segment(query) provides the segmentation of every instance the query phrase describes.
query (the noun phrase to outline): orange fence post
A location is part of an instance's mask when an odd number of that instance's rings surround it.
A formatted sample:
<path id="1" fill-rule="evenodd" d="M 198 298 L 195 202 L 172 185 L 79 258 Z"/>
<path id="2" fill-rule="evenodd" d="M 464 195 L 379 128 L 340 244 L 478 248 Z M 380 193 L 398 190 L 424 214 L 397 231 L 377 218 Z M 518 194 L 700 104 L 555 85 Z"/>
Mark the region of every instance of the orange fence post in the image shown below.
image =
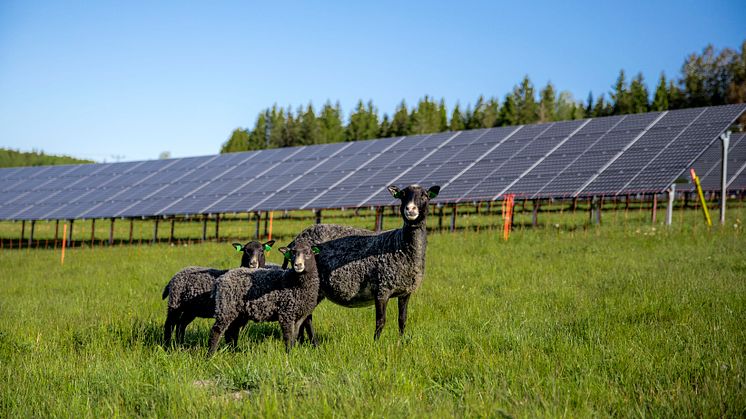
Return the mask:
<path id="1" fill-rule="evenodd" d="M 66 245 L 67 240 L 62 240 L 61 259 L 61 265 L 64 265 L 64 261 Z M 63 237 L 67 237 L 67 224 L 66 222 L 63 226 Z"/>
<path id="2" fill-rule="evenodd" d="M 272 239 L 272 235 L 273 219 L 273 213 L 271 210 L 269 213 L 269 220 L 268 237 L 267 239 L 268 241 Z"/>

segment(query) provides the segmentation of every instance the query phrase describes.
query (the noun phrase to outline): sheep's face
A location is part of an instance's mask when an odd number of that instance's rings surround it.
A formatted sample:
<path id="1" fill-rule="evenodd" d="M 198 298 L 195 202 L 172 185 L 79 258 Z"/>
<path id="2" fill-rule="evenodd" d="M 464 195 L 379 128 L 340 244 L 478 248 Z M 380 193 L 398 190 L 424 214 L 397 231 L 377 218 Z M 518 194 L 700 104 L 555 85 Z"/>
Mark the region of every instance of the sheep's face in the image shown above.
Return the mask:
<path id="1" fill-rule="evenodd" d="M 440 188 L 439 186 L 433 186 L 426 190 L 418 185 L 411 185 L 401 190 L 393 184 L 387 188 L 393 197 L 401 200 L 400 212 L 405 222 L 411 224 L 417 224 L 423 220 L 427 214 L 429 201 L 438 195 Z"/>
<path id="2" fill-rule="evenodd" d="M 295 272 L 300 273 L 304 272 L 309 265 L 315 265 L 314 255 L 319 254 L 319 248 L 305 243 L 296 243 L 293 248 L 283 247 L 278 250 L 283 253 L 284 257 L 290 261 Z"/>
<path id="3" fill-rule="evenodd" d="M 242 256 L 241 267 L 252 268 L 259 268 L 265 266 L 265 253 L 271 249 L 275 242 L 273 239 L 265 243 L 261 243 L 257 241 L 251 241 L 243 245 L 239 243 L 232 243 L 233 247 L 238 251 L 243 253 Z"/>

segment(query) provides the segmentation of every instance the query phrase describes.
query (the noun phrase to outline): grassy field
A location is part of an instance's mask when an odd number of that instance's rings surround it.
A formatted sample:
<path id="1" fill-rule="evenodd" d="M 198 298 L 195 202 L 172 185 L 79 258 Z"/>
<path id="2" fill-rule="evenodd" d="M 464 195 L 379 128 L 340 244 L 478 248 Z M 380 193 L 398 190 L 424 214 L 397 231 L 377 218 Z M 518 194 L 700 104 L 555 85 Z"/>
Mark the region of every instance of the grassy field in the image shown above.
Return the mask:
<path id="1" fill-rule="evenodd" d="M 227 244 L 79 247 L 68 251 L 64 267 L 59 264 L 59 250 L 1 250 L 0 259 L 0 417 L 219 416 L 359 417 L 364 416 L 562 416 L 743 417 L 746 413 L 746 247 L 742 210 L 731 212 L 727 228 L 707 230 L 698 223 L 681 223 L 669 229 L 644 223 L 608 222 L 601 228 L 555 228 L 550 215 L 542 216 L 542 229 L 518 228 L 506 244 L 497 231 L 478 227 L 430 236 L 425 284 L 411 299 L 407 335 L 398 337 L 395 302 L 389 305 L 387 326 L 379 342 L 373 342 L 374 308 L 346 309 L 324 301 L 313 314 L 320 347 L 299 346 L 286 356 L 277 324 L 250 325 L 243 333 L 236 351 L 224 347 L 212 360 L 204 358 L 211 320 L 197 320 L 189 327 L 185 347 L 168 351 L 161 346 L 166 307 L 160 293 L 171 275 L 183 266 L 195 264 L 219 267 L 237 266 L 239 259 Z M 269 261 L 280 263 L 279 253 L 273 252 Z"/>

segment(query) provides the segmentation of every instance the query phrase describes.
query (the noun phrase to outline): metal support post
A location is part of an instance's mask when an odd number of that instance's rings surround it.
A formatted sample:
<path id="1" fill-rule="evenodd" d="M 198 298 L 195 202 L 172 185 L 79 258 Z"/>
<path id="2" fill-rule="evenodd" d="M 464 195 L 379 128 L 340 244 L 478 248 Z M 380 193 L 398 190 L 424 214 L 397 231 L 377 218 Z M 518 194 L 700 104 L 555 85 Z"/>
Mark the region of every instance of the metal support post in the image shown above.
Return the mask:
<path id="1" fill-rule="evenodd" d="M 203 242 L 206 241 L 207 237 L 207 226 L 208 216 L 209 215 L 205 214 L 203 216 L 202 240 Z"/>
<path id="2" fill-rule="evenodd" d="M 216 214 L 215 234 L 216 241 L 219 242 L 219 233 L 220 217 L 220 213 Z"/>
<path id="3" fill-rule="evenodd" d="M 92 219 L 91 236 L 90 240 L 91 244 L 91 248 L 95 247 L 94 246 L 95 236 L 95 219 Z"/>
<path id="4" fill-rule="evenodd" d="M 457 204 L 453 203 L 455 204 L 452 204 L 452 210 L 450 228 L 450 232 L 454 232 L 456 228 Z"/>
<path id="5" fill-rule="evenodd" d="M 35 220 L 31 220 L 30 231 L 30 233 L 28 241 L 28 247 L 30 248 L 32 245 L 34 238 L 35 224 Z"/>
<path id="6" fill-rule="evenodd" d="M 533 200 L 532 217 L 532 226 L 535 227 L 538 225 L 538 213 L 540 205 L 540 200 L 536 199 L 537 200 Z"/>
<path id="7" fill-rule="evenodd" d="M 320 209 L 315 211 L 316 220 L 315 221 L 316 224 L 321 224 L 322 216 L 322 210 Z"/>
<path id="8" fill-rule="evenodd" d="M 258 240 L 260 236 L 260 228 L 261 212 L 256 211 L 258 212 L 255 212 L 255 219 L 256 221 L 254 238 Z"/>
<path id="9" fill-rule="evenodd" d="M 157 243 L 158 241 L 158 232 L 159 218 L 156 217 L 154 220 L 154 226 L 152 243 Z"/>
<path id="10" fill-rule="evenodd" d="M 731 132 L 729 131 L 720 135 L 720 138 L 722 147 L 721 154 L 722 154 L 721 161 L 721 173 L 720 208 L 720 224 L 725 225 L 725 218 L 727 195 L 727 171 L 728 155 L 730 136 Z"/>
<path id="11" fill-rule="evenodd" d="M 110 228 L 108 244 L 111 246 L 114 242 L 114 230 L 115 218 L 111 218 L 110 221 Z"/>
<path id="12" fill-rule="evenodd" d="M 170 228 L 169 243 L 169 244 L 173 243 L 174 239 L 175 221 L 175 217 L 171 218 Z"/>
<path id="13" fill-rule="evenodd" d="M 672 184 L 669 188 L 667 192 L 668 192 L 668 202 L 666 212 L 666 225 L 672 225 L 673 209 L 675 201 L 676 188 L 676 184 Z"/>
<path id="14" fill-rule="evenodd" d="M 67 247 L 71 247 L 72 243 L 73 231 L 73 225 L 74 221 L 72 218 L 70 221 L 70 227 L 68 231 L 67 243 Z"/>
<path id="15" fill-rule="evenodd" d="M 21 248 L 24 240 L 25 234 L 25 229 L 26 221 L 24 220 L 22 220 L 21 236 L 20 237 L 19 244 L 19 248 Z"/>
<path id="16" fill-rule="evenodd" d="M 656 224 L 657 220 L 657 213 L 658 195 L 656 192 L 654 195 L 653 193 L 653 197 L 652 210 L 651 208 L 652 213 L 651 217 L 651 221 L 653 225 Z"/>

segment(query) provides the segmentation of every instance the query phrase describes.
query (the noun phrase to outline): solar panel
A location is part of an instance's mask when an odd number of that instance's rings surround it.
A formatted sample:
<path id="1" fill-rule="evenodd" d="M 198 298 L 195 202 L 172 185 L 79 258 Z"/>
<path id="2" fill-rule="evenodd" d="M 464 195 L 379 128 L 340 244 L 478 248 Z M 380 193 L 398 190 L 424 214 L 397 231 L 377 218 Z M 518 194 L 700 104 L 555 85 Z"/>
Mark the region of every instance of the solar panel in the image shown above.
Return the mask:
<path id="1" fill-rule="evenodd" d="M 539 124 L 421 135 L 187 158 L 133 162 L 0 169 L 0 219 L 40 219 L 138 217 L 293 209 L 375 206 L 395 203 L 385 188 L 390 184 L 442 185 L 441 195 L 434 202 L 498 200 L 502 194 L 511 193 L 530 198 L 606 195 L 661 191 L 695 166 L 706 189 L 719 190 L 720 145 L 717 138 L 746 108 L 744 104 L 732 105 Z M 746 189 L 746 140 L 743 134 L 733 134 L 730 145 L 728 173 L 729 189 Z"/>

